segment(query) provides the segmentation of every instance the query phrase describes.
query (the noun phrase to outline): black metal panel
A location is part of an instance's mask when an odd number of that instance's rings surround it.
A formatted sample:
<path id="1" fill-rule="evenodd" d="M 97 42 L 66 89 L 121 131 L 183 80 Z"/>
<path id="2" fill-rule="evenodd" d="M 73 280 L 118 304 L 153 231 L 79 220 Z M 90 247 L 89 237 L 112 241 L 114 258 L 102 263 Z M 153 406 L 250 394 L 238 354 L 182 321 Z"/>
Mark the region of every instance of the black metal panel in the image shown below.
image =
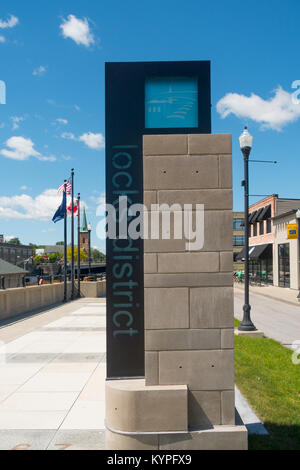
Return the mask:
<path id="1" fill-rule="evenodd" d="M 158 134 L 211 133 L 210 65 L 209 61 L 194 61 L 192 62 L 155 62 L 133 63 L 106 63 L 106 201 L 118 207 L 118 196 L 127 195 L 130 203 L 143 203 L 142 138 L 144 134 Z M 107 378 L 144 377 L 144 318 L 143 253 L 143 240 L 107 240 L 106 254 L 107 263 Z M 198 127 L 190 128 L 145 129 L 145 80 L 152 77 L 198 77 L 198 112 L 199 118 Z"/>

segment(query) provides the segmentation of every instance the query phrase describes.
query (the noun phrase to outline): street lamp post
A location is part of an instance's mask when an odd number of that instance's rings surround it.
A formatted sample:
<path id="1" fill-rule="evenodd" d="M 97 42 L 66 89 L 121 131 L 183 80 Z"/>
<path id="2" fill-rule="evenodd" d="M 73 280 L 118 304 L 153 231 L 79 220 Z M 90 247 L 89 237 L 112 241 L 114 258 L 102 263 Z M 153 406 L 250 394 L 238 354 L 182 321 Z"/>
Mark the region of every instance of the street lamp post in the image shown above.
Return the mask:
<path id="1" fill-rule="evenodd" d="M 88 240 L 89 240 L 88 253 L 89 272 L 89 275 L 91 275 L 91 234 L 92 228 L 90 224 L 88 226 L 88 231 L 89 235 Z"/>
<path id="2" fill-rule="evenodd" d="M 249 302 L 249 170 L 248 172 L 249 164 L 249 157 L 251 150 L 252 146 L 253 138 L 249 133 L 246 126 L 240 138 L 240 144 L 241 150 L 243 154 L 244 160 L 244 179 L 243 183 L 244 189 L 244 215 L 245 219 L 244 223 L 245 241 L 245 302 L 243 308 L 243 319 L 241 323 L 238 328 L 239 331 L 255 331 L 257 330 L 255 326 L 252 322 L 250 313 L 251 309 Z"/>

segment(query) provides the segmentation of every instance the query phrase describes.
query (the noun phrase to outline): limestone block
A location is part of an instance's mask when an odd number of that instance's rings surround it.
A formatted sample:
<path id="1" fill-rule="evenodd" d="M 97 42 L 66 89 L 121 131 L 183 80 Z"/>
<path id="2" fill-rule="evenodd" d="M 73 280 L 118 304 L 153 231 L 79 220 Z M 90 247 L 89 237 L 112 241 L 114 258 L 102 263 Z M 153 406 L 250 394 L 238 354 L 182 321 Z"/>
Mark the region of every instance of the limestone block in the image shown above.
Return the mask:
<path id="1" fill-rule="evenodd" d="M 199 273 L 203 272 L 207 273 L 214 272 L 219 272 L 219 253 L 215 252 L 208 253 L 208 252 L 193 252 L 189 253 L 176 253 L 158 254 L 158 273 Z"/>
<path id="2" fill-rule="evenodd" d="M 189 427 L 197 427 L 202 426 L 209 427 L 212 425 L 221 425 L 221 392 L 217 391 L 189 391 L 188 406 L 188 415 Z"/>
<path id="3" fill-rule="evenodd" d="M 188 135 L 173 135 L 143 135 L 143 154 L 152 156 L 169 155 L 187 155 L 188 151 Z"/>
<path id="4" fill-rule="evenodd" d="M 234 329 L 230 328 L 231 329 L 222 329 L 221 332 L 221 348 L 224 349 L 233 349 L 234 347 Z"/>
<path id="5" fill-rule="evenodd" d="M 232 233 L 233 220 L 232 211 L 223 210 L 225 211 L 205 211 L 204 220 L 204 251 L 232 251 L 233 246 L 233 231 Z"/>
<path id="6" fill-rule="evenodd" d="M 168 204 L 170 207 L 174 204 L 180 204 L 183 208 L 185 204 L 192 204 L 195 211 L 196 207 L 196 204 L 203 204 L 205 210 L 232 210 L 232 189 L 194 189 L 192 190 L 166 190 L 158 191 L 158 204 Z"/>
<path id="7" fill-rule="evenodd" d="M 188 427 L 187 416 L 187 388 L 185 385 L 167 386 L 145 386 L 145 380 L 115 380 L 106 382 L 106 427 L 112 431 L 131 432 L 140 432 L 187 431 Z"/>
<path id="8" fill-rule="evenodd" d="M 159 382 L 161 385 L 174 384 L 187 384 L 190 390 L 232 390 L 234 386 L 234 357 L 233 350 L 211 351 L 163 351 L 159 352 Z"/>
<path id="9" fill-rule="evenodd" d="M 183 274 L 144 274 L 144 283 L 145 287 L 153 288 L 158 287 L 163 287 L 167 288 L 174 287 L 187 287 L 210 286 L 216 287 L 221 286 L 227 286 L 232 288 L 233 281 L 232 278 L 232 273 L 187 273 Z M 233 321 L 233 309 L 232 311 L 232 323 Z M 224 325 L 227 326 L 232 327 L 232 324 L 228 325 Z"/>
<path id="10" fill-rule="evenodd" d="M 232 156 L 230 155 L 220 155 L 219 158 L 219 184 L 220 188 L 232 188 Z"/>
<path id="11" fill-rule="evenodd" d="M 145 325 L 146 329 L 162 329 L 166 328 L 170 329 L 183 328 L 189 328 L 189 313 L 188 290 L 187 288 L 172 288 L 168 289 L 164 288 L 151 289 L 145 288 L 145 297 L 144 301 L 145 311 Z"/>
<path id="12" fill-rule="evenodd" d="M 201 189 L 218 188 L 218 157 L 214 155 L 202 156 L 197 156 L 170 155 L 158 157 L 144 157 L 144 190 L 181 189 Z"/>
<path id="13" fill-rule="evenodd" d="M 144 272 L 147 273 L 157 273 L 158 269 L 157 256 L 156 254 L 145 254 L 144 257 Z"/>
<path id="14" fill-rule="evenodd" d="M 222 420 L 222 424 L 225 425 L 234 425 L 235 423 L 235 395 L 234 390 L 230 391 L 222 391 L 221 394 L 221 400 Z"/>
<path id="15" fill-rule="evenodd" d="M 159 371 L 158 356 L 158 352 L 152 352 L 154 351 L 148 352 L 146 349 L 145 356 L 145 375 L 146 385 L 157 385 L 159 382 L 159 374 L 158 369 Z"/>
<path id="16" fill-rule="evenodd" d="M 179 450 L 183 451 L 198 450 L 248 450 L 248 433 L 245 426 L 216 426 L 211 429 L 207 429 L 188 433 L 183 435 L 182 434 L 174 435 L 169 434 L 159 435 L 159 450 Z"/>
<path id="17" fill-rule="evenodd" d="M 192 134 L 188 136 L 188 149 L 189 155 L 226 154 L 232 154 L 232 138 L 231 134 Z"/>
<path id="18" fill-rule="evenodd" d="M 220 255 L 220 271 L 223 272 L 233 272 L 233 255 L 232 251 L 227 251 L 229 252 L 221 252 Z"/>
<path id="19" fill-rule="evenodd" d="M 233 289 L 229 287 L 203 287 L 199 288 L 192 288 L 190 291 L 190 324 L 192 328 L 232 328 L 234 319 L 233 293 Z"/>
<path id="20" fill-rule="evenodd" d="M 105 434 L 105 449 L 108 450 L 156 450 L 158 449 L 158 435 L 156 434 L 138 435 L 140 436 L 132 435 L 124 435 L 112 432 L 106 429 Z"/>
<path id="21" fill-rule="evenodd" d="M 220 330 L 216 329 L 211 329 L 195 330 L 191 329 L 181 330 L 169 330 L 165 329 L 163 330 L 146 330 L 145 341 L 145 347 L 146 351 L 157 351 L 180 350 L 195 350 L 220 349 L 221 345 Z"/>

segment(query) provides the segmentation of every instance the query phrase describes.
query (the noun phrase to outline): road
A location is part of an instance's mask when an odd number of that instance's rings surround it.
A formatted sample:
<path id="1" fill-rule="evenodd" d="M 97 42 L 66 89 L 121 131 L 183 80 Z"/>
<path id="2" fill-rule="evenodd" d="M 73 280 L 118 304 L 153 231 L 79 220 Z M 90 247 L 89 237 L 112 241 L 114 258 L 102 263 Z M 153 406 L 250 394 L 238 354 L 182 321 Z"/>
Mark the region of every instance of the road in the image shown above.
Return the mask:
<path id="1" fill-rule="evenodd" d="M 300 306 L 288 304 L 283 301 L 275 300 L 256 294 L 250 292 L 251 317 L 256 327 L 264 332 L 265 336 L 272 338 L 280 342 L 285 346 L 290 347 L 294 341 L 300 341 Z M 234 308 L 235 318 L 241 321 L 244 301 L 244 294 L 242 290 L 235 289 Z"/>

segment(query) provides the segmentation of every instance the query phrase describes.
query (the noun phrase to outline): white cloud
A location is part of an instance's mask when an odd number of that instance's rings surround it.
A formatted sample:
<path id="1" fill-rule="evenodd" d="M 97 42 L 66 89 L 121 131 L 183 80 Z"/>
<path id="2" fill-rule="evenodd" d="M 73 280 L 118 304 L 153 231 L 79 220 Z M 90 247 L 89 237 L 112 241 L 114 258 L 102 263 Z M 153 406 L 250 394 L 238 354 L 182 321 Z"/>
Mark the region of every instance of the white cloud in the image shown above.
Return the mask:
<path id="1" fill-rule="evenodd" d="M 5 37 L 0 35 L 0 43 L 2 43 L 6 42 L 6 41 Z"/>
<path id="2" fill-rule="evenodd" d="M 88 132 L 79 137 L 79 141 L 81 141 L 85 143 L 89 148 L 94 149 L 103 149 L 105 146 L 105 141 L 104 137 L 101 133 L 95 134 L 91 132 Z"/>
<path id="3" fill-rule="evenodd" d="M 76 138 L 74 134 L 70 132 L 65 132 L 61 134 L 61 136 L 63 139 L 70 140 L 76 140 Z"/>
<path id="4" fill-rule="evenodd" d="M 50 224 L 53 217 L 62 200 L 62 195 L 57 192 L 57 189 L 47 189 L 36 197 L 32 197 L 26 194 L 9 197 L 0 197 L 0 219 L 25 219 L 30 220 L 49 221 Z M 87 207 L 85 203 L 82 201 L 83 205 Z M 70 201 L 70 198 L 68 198 L 68 205 Z"/>
<path id="5" fill-rule="evenodd" d="M 106 202 L 106 197 L 105 193 L 103 193 L 99 196 L 90 196 L 90 200 L 98 205 L 105 204 Z"/>
<path id="6" fill-rule="evenodd" d="M 62 158 L 67 161 L 69 161 L 73 158 L 70 156 L 62 155 Z"/>
<path id="7" fill-rule="evenodd" d="M 217 104 L 217 110 L 223 119 L 232 114 L 242 119 L 250 119 L 259 123 L 260 123 L 262 128 L 268 128 L 279 131 L 286 125 L 299 119 L 300 115 L 300 105 L 295 103 L 293 99 L 293 93 L 288 93 L 279 86 L 274 92 L 274 96 L 267 100 L 264 99 L 253 93 L 249 96 L 247 96 L 235 93 L 227 93 Z"/>
<path id="8" fill-rule="evenodd" d="M 4 29 L 11 28 L 15 27 L 19 22 L 19 20 L 16 16 L 12 15 L 11 14 L 9 19 L 5 21 L 5 20 L 0 19 L 0 29 Z"/>
<path id="9" fill-rule="evenodd" d="M 69 124 L 68 123 L 68 120 L 66 119 L 61 118 L 57 118 L 56 121 L 57 122 L 60 124 L 65 125 Z"/>
<path id="10" fill-rule="evenodd" d="M 12 240 L 13 239 L 18 238 L 14 235 L 9 235 L 5 236 L 5 242 L 8 242 Z"/>
<path id="11" fill-rule="evenodd" d="M 13 123 L 13 128 L 11 129 L 15 130 L 19 128 L 19 123 L 25 120 L 25 118 L 24 117 L 20 117 L 14 116 L 16 117 L 11 117 L 11 119 Z"/>
<path id="12" fill-rule="evenodd" d="M 32 189 L 30 188 L 25 185 L 24 185 L 19 188 L 23 191 L 30 190 Z"/>
<path id="13" fill-rule="evenodd" d="M 35 150 L 33 141 L 29 138 L 27 139 L 23 137 L 19 136 L 14 136 L 6 141 L 6 145 L 9 149 L 1 149 L 0 154 L 7 158 L 22 161 L 29 159 L 30 157 L 34 157 L 42 161 L 54 161 L 57 159 L 53 156 L 48 157 L 44 156 Z"/>
<path id="14" fill-rule="evenodd" d="M 46 73 L 47 69 L 47 66 L 42 66 L 42 65 L 37 68 L 33 70 L 32 74 L 35 76 L 41 76 Z"/>
<path id="15" fill-rule="evenodd" d="M 85 133 L 77 138 L 73 133 L 69 132 L 65 132 L 60 135 L 64 139 L 78 141 L 82 142 L 90 148 L 93 149 L 103 149 L 105 146 L 105 141 L 104 136 L 100 133 L 94 134 L 96 133 L 89 132 Z"/>
<path id="16" fill-rule="evenodd" d="M 94 37 L 90 30 L 90 26 L 87 18 L 80 19 L 75 17 L 74 15 L 70 14 L 67 19 L 63 19 L 63 23 L 60 26 L 64 38 L 70 38 L 75 41 L 76 45 L 83 45 L 87 47 L 95 43 Z"/>

